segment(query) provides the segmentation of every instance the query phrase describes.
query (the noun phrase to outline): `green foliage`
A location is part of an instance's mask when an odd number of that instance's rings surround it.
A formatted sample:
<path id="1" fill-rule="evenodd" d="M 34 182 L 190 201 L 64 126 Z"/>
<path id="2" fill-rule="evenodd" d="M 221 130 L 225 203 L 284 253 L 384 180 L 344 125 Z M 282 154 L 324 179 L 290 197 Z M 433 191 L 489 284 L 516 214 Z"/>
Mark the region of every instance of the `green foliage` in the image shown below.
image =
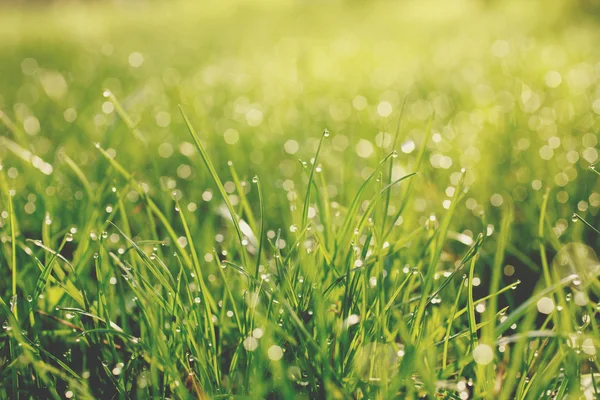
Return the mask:
<path id="1" fill-rule="evenodd" d="M 5 398 L 438 398 L 535 399 L 597 397 L 600 335 L 596 321 L 599 298 L 596 219 L 600 205 L 596 170 L 600 84 L 597 25 L 566 2 L 456 2 L 372 2 L 313 4 L 238 1 L 230 4 L 185 2 L 125 5 L 64 3 L 41 7 L 7 8 L 0 13 L 0 269 L 5 277 L 0 283 L 0 397 Z"/>

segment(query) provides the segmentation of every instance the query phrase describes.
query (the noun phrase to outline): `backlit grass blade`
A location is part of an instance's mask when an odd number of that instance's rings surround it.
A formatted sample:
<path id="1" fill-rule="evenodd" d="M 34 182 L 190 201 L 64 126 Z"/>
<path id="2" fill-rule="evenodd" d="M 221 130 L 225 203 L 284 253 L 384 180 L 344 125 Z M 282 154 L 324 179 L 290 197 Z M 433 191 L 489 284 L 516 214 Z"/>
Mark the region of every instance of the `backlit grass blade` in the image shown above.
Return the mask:
<path id="1" fill-rule="evenodd" d="M 9 210 L 10 235 L 11 241 L 11 267 L 12 281 L 11 285 L 12 289 L 12 295 L 15 299 L 17 295 L 17 268 L 16 245 L 16 216 L 14 212 L 13 205 L 12 195 L 9 191 L 7 194 Z M 18 310 L 15 306 L 14 314 L 15 312 L 15 317 L 18 321 Z"/>
<path id="2" fill-rule="evenodd" d="M 303 207 L 301 223 L 301 227 L 303 228 L 307 225 L 308 215 L 310 205 L 311 193 L 312 186 L 315 170 L 318 164 L 318 159 L 324 139 L 329 136 L 329 132 L 326 128 L 320 138 L 314 159 L 312 161 L 312 165 L 310 173 L 308 180 L 306 193 Z"/>
<path id="3" fill-rule="evenodd" d="M 264 245 L 265 231 L 265 221 L 266 217 L 265 212 L 264 201 L 262 193 L 260 181 L 257 175 L 252 180 L 256 185 L 258 194 L 260 210 L 261 213 L 260 218 L 259 245 L 257 253 L 257 257 L 255 275 L 255 279 L 259 279 L 258 278 L 259 269 L 262 258 L 262 254 Z"/>
<path id="4" fill-rule="evenodd" d="M 540 291 L 533 295 L 524 302 L 521 305 L 508 315 L 506 319 L 495 328 L 494 335 L 497 337 L 501 335 L 522 316 L 540 299 L 552 293 L 580 278 L 576 275 L 572 275 L 564 278 L 552 285 Z"/>
<path id="5" fill-rule="evenodd" d="M 395 133 L 392 145 L 392 151 L 395 151 L 397 154 L 397 144 L 401 125 L 404 114 L 405 109 L 407 100 L 407 96 L 405 96 L 402 102 L 399 115 Z M 388 214 L 390 200 L 391 196 L 391 192 L 388 192 L 386 196 L 385 205 L 383 209 L 382 231 L 385 227 L 385 219 Z M 389 163 L 388 171 L 387 184 L 390 185 L 393 178 L 393 174 L 394 158 L 390 158 Z M 392 221 L 392 225 L 396 221 Z"/>
<path id="6" fill-rule="evenodd" d="M 438 243 L 437 248 L 431 250 L 432 252 L 432 256 L 427 269 L 427 272 L 421 294 L 422 297 L 420 301 L 415 315 L 415 319 L 412 328 L 413 339 L 416 336 L 421 325 L 422 320 L 433 283 L 433 279 L 443 248 L 452 218 L 457 206 L 460 195 L 461 197 L 462 184 L 466 171 L 463 169 L 460 176 L 459 181 L 455 189 L 454 195 L 447 213 L 436 235 Z"/>
<path id="7" fill-rule="evenodd" d="M 141 132 L 136 126 L 127 113 L 122 105 L 110 90 L 106 89 L 103 93 L 104 97 L 109 99 L 113 104 L 116 110 L 119 115 L 136 138 L 141 141 L 145 145 L 147 145 L 148 141 Z"/>
<path id="8" fill-rule="evenodd" d="M 412 188 L 412 181 L 408 183 L 404 196 L 398 210 L 394 216 L 391 221 L 391 225 L 388 229 L 383 237 L 384 241 L 391 232 L 394 226 L 394 224 L 402 214 L 410 199 L 413 193 Z M 420 172 L 423 161 L 425 156 L 425 152 L 427 148 L 427 144 L 431 133 L 431 128 L 433 121 L 433 115 L 429 120 L 424 138 L 415 162 L 414 169 L 416 172 Z"/>
<path id="9" fill-rule="evenodd" d="M 193 239 L 183 212 L 180 208 L 179 203 L 177 203 L 177 207 L 180 217 L 190 249 L 195 269 L 194 268 L 204 302 L 203 306 L 206 314 L 205 320 L 207 324 L 205 328 L 205 336 L 210 339 L 212 346 L 211 351 L 216 353 L 217 343 L 211 307 L 213 301 L 211 297 L 209 297 L 209 291 L 204 280 L 203 272 L 200 265 L 200 261 L 198 257 Z M 220 382 L 220 371 L 216 354 L 212 353 L 213 369 L 215 382 Z"/>
<path id="10" fill-rule="evenodd" d="M 212 163 L 212 162 L 191 123 L 187 117 L 181 106 L 178 107 L 190 134 L 201 156 L 203 162 L 209 172 L 212 179 L 219 191 L 223 200 L 225 203 L 231 216 L 240 245 L 240 252 L 244 265 L 248 266 L 247 252 L 243 243 L 243 235 L 239 224 L 239 220 L 227 193 Z"/>

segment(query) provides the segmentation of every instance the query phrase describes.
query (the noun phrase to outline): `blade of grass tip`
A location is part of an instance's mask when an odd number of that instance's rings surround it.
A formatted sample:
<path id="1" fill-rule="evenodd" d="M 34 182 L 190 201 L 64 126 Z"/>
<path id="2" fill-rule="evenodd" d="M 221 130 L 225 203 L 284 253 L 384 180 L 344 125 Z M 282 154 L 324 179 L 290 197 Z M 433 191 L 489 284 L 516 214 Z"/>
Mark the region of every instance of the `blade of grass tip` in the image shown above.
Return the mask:
<path id="1" fill-rule="evenodd" d="M 239 177 L 232 161 L 228 161 L 228 164 L 232 179 L 236 188 L 236 190 L 240 198 L 240 204 L 248 221 L 248 224 L 253 232 L 256 232 L 256 221 L 245 192 L 245 188 L 240 181 Z"/>
<path id="2" fill-rule="evenodd" d="M 389 153 L 385 158 L 381 160 L 377 166 L 364 181 L 354 196 L 350 205 L 347 210 L 342 226 L 336 238 L 336 251 L 333 256 L 334 261 L 337 255 L 337 248 L 341 246 L 345 246 L 347 235 L 354 217 L 357 215 L 357 211 L 361 197 L 366 188 L 376 175 L 382 166 L 383 167 L 389 158 L 393 157 L 393 153 Z"/>
<path id="3" fill-rule="evenodd" d="M 318 164 L 318 159 L 322 146 L 322 144 L 325 138 L 329 137 L 330 134 L 327 128 L 322 133 L 313 162 L 308 182 L 307 187 L 302 214 L 301 227 L 305 227 L 307 223 L 308 218 L 308 214 L 310 203 L 312 184 L 314 177 L 314 173 L 316 168 Z"/>
<path id="4" fill-rule="evenodd" d="M 471 349 L 475 349 L 477 345 L 478 337 L 477 339 L 476 328 L 475 308 L 473 298 L 473 287 L 474 271 L 476 263 L 476 258 L 472 257 L 469 271 L 468 284 L 467 302 L 469 329 L 470 335 L 469 339 L 471 344 Z"/>
<path id="5" fill-rule="evenodd" d="M 584 223 L 584 224 L 595 232 L 599 234 L 600 234 L 600 230 L 599 230 L 592 225 L 577 213 L 573 213 L 572 218 L 573 221 L 579 220 Z"/>
<path id="6" fill-rule="evenodd" d="M 550 190 L 549 187 L 545 192 L 543 198 L 539 219 L 538 232 L 539 248 L 544 279 L 546 286 L 550 286 L 552 283 L 551 275 L 550 275 L 546 252 L 544 241 L 544 223 Z"/>
<path id="7" fill-rule="evenodd" d="M 51 234 L 50 230 L 51 226 L 50 227 L 51 223 L 46 223 L 49 221 L 51 222 L 51 218 L 50 213 L 46 210 L 44 221 L 42 221 L 42 225 L 41 229 L 42 235 L 42 243 L 48 247 L 52 247 L 51 238 Z M 48 262 L 48 254 L 46 253 L 44 254 L 45 258 L 45 262 Z"/>
<path id="8" fill-rule="evenodd" d="M 396 148 L 400 130 L 401 123 L 403 118 L 406 104 L 407 100 L 407 96 L 405 96 L 402 103 L 394 137 L 392 145 L 392 150 L 397 152 Z M 386 198 L 384 209 L 382 226 L 381 235 L 383 237 L 385 230 L 385 219 L 388 215 L 389 205 L 391 197 L 391 192 L 388 192 Z M 393 173 L 394 158 L 390 158 L 388 170 L 388 178 L 387 185 L 391 184 L 392 180 Z"/>
<path id="9" fill-rule="evenodd" d="M 257 259 L 255 275 L 255 279 L 258 280 L 258 276 L 261 259 L 264 242 L 264 238 L 265 234 L 264 230 L 265 218 L 264 199 L 263 199 L 261 186 L 259 178 L 255 175 L 252 179 L 252 182 L 256 184 L 257 188 L 258 195 L 259 201 L 259 206 L 261 211 L 260 220 L 259 243 L 257 254 Z"/>
<path id="10" fill-rule="evenodd" d="M 480 233 L 477 238 L 475 242 L 472 246 L 463 257 L 458 265 L 450 274 L 440 285 L 429 297 L 427 301 L 427 305 L 429 305 L 432 299 L 436 297 L 452 280 L 457 273 L 474 257 L 477 255 L 483 243 L 484 236 Z"/>
<path id="11" fill-rule="evenodd" d="M 323 193 L 319 197 L 320 200 L 319 205 L 320 207 L 319 212 L 320 218 L 324 227 L 322 234 L 324 240 L 322 240 L 323 246 L 326 249 L 331 247 L 333 234 L 333 226 L 331 222 L 331 204 L 329 196 L 327 190 L 327 185 L 324 172 L 319 174 L 319 179 L 321 187 L 320 193 Z"/>
<path id="12" fill-rule="evenodd" d="M 140 186 L 135 182 L 133 178 L 133 174 L 130 173 L 119 163 L 105 150 L 101 147 L 100 143 L 94 143 L 95 148 L 105 157 L 112 167 L 116 169 L 118 173 L 124 177 L 126 181 L 135 183 L 137 187 Z M 144 194 L 145 192 L 141 188 L 137 188 Z"/>
<path id="13" fill-rule="evenodd" d="M 141 132 L 137 128 L 135 123 L 131 119 L 125 110 L 123 106 L 110 90 L 106 89 L 103 93 L 104 97 L 109 99 L 113 104 L 117 112 L 121 118 L 136 138 L 141 141 L 145 145 L 147 145 L 147 140 Z"/>
<path id="14" fill-rule="evenodd" d="M 406 175 L 392 182 L 388 185 L 384 187 L 370 200 L 366 210 L 363 214 L 357 228 L 360 232 L 363 229 L 371 213 L 372 212 L 381 196 L 385 194 L 390 192 L 391 187 L 397 184 L 418 174 L 417 172 L 413 172 Z"/>
<path id="15" fill-rule="evenodd" d="M 385 234 L 382 238 L 384 241 L 389 235 L 393 229 L 395 223 L 402 214 L 409 200 L 412 193 L 412 181 L 408 183 L 401 203 L 399 208 L 397 212 L 392 219 L 390 229 L 389 227 Z M 431 128 L 434 116 L 432 115 L 428 123 L 424 139 L 421 147 L 417 156 L 414 169 L 416 172 L 420 172 L 421 167 L 423 163 L 425 152 L 427 145 L 431 132 Z"/>
<path id="16" fill-rule="evenodd" d="M 316 200 L 317 211 L 324 229 L 322 233 L 318 230 L 313 230 L 312 232 L 315 237 L 316 244 L 315 251 L 319 249 L 327 260 L 328 264 L 331 262 L 331 257 L 327 249 L 327 245 L 328 243 L 326 239 L 328 236 L 326 227 L 330 226 L 330 219 L 329 200 L 327 194 L 327 190 L 323 174 L 316 175 L 320 177 L 321 188 L 318 184 L 316 180 L 312 181 L 313 190 L 317 193 Z M 306 227 L 310 226 L 309 222 Z M 305 172 L 303 167 L 303 172 Z"/>
<path id="17" fill-rule="evenodd" d="M 238 329 L 241 334 L 245 333 L 241 322 L 239 317 L 239 313 L 236 304 L 235 298 L 232 293 L 226 276 L 224 271 L 225 267 L 221 263 L 217 251 L 213 248 L 214 259 L 217 263 L 218 269 L 223 279 L 223 281 L 226 291 L 231 302 L 234 315 Z"/>
<path id="18" fill-rule="evenodd" d="M 10 224 L 11 246 L 11 257 L 12 279 L 12 295 L 16 300 L 17 294 L 17 272 L 16 249 L 16 231 L 15 227 L 16 223 L 16 216 L 14 212 L 12 197 L 12 193 L 8 192 L 9 220 Z M 14 312 L 15 317 L 18 321 L 18 307 L 15 307 Z"/>
<path id="19" fill-rule="evenodd" d="M 239 220 L 232 205 L 228 195 L 207 152 L 206 151 L 192 125 L 184 111 L 181 105 L 179 105 L 179 109 L 189 132 L 200 154 L 202 159 L 221 195 L 231 215 L 238 239 L 240 247 L 240 251 L 244 266 L 249 266 L 247 253 L 243 241 L 243 235 L 239 224 Z"/>
<path id="20" fill-rule="evenodd" d="M 493 336 L 497 337 L 501 335 L 524 314 L 525 314 L 529 307 L 536 304 L 541 298 L 553 293 L 557 290 L 571 283 L 576 280 L 581 278 L 577 275 L 571 275 L 562 279 L 558 282 L 544 289 L 533 295 L 526 300 L 514 311 L 508 315 L 506 319 L 497 326 Z"/>

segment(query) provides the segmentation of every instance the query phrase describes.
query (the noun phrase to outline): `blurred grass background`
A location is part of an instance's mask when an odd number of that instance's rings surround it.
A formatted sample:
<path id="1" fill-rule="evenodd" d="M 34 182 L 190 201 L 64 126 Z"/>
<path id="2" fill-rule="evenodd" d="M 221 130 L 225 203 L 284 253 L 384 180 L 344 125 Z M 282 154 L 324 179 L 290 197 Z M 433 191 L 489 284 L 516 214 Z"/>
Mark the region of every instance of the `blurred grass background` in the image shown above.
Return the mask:
<path id="1" fill-rule="evenodd" d="M 513 238 L 520 251 L 530 256 L 536 248 L 536 220 L 544 191 L 550 187 L 549 222 L 558 236 L 568 240 L 594 241 L 569 219 L 576 210 L 593 221 L 600 203 L 596 180 L 587 168 L 598 160 L 596 112 L 600 112 L 598 84 L 598 28 L 593 3 L 563 1 L 499 2 L 465 1 L 449 2 L 344 2 L 246 1 L 194 3 L 184 2 L 63 2 L 2 4 L 0 37 L 0 109 L 17 124 L 32 152 L 51 164 L 60 163 L 59 152 L 65 152 L 99 183 L 107 171 L 91 143 L 111 148 L 149 183 L 151 191 L 166 198 L 173 188 L 185 193 L 184 201 L 201 204 L 202 192 L 211 189 L 206 173 L 189 160 L 195 156 L 176 108 L 181 103 L 197 124 L 219 170 L 228 173 L 227 160 L 233 160 L 242 177 L 268 176 L 269 225 L 274 228 L 288 215 L 289 202 L 296 203 L 300 163 L 313 157 L 321 130 L 327 127 L 332 131 L 332 145 L 324 148 L 323 167 L 332 201 L 346 205 L 358 186 L 390 147 L 404 99 L 406 106 L 400 134 L 402 151 L 394 169 L 395 177 L 410 171 L 431 117 L 433 136 L 428 145 L 428 166 L 418 178 L 413 212 L 400 223 L 421 223 L 431 214 L 443 214 L 460 168 L 467 168 L 468 194 L 457 229 L 469 235 L 481 229 L 480 213 L 493 228 L 503 203 L 515 202 L 519 228 Z M 20 213 L 28 203 L 31 217 L 23 220 L 24 229 L 36 230 L 45 213 L 61 207 L 75 212 L 57 215 L 61 225 L 80 225 L 77 212 L 85 203 L 72 175 L 58 168 L 50 177 L 24 171 L 17 159 L 4 148 L 0 155 L 21 198 Z M 107 88 L 118 97 L 151 144 L 143 152 L 101 93 Z M 29 201 L 27 193 L 52 187 L 57 203 Z M 209 213 L 199 220 L 200 232 L 212 232 L 213 218 Z M 159 176 L 150 171 L 151 159 L 158 159 Z M 402 189 L 394 188 L 397 199 Z"/>

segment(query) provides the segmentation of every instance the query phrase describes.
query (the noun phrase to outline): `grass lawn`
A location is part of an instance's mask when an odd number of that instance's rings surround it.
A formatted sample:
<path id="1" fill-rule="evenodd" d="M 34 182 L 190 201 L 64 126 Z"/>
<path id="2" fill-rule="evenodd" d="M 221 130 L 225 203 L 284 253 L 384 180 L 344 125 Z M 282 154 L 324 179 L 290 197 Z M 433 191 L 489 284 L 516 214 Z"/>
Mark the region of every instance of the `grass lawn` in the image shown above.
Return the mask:
<path id="1" fill-rule="evenodd" d="M 600 204 L 598 136 L 600 125 L 600 22 L 591 1 L 303 1 L 243 0 L 198 2 L 180 1 L 65 2 L 0 4 L 0 273 L 0 399 L 157 399 L 228 398 L 295 399 L 595 399 L 600 391 L 599 359 L 600 264 L 596 255 Z"/>

